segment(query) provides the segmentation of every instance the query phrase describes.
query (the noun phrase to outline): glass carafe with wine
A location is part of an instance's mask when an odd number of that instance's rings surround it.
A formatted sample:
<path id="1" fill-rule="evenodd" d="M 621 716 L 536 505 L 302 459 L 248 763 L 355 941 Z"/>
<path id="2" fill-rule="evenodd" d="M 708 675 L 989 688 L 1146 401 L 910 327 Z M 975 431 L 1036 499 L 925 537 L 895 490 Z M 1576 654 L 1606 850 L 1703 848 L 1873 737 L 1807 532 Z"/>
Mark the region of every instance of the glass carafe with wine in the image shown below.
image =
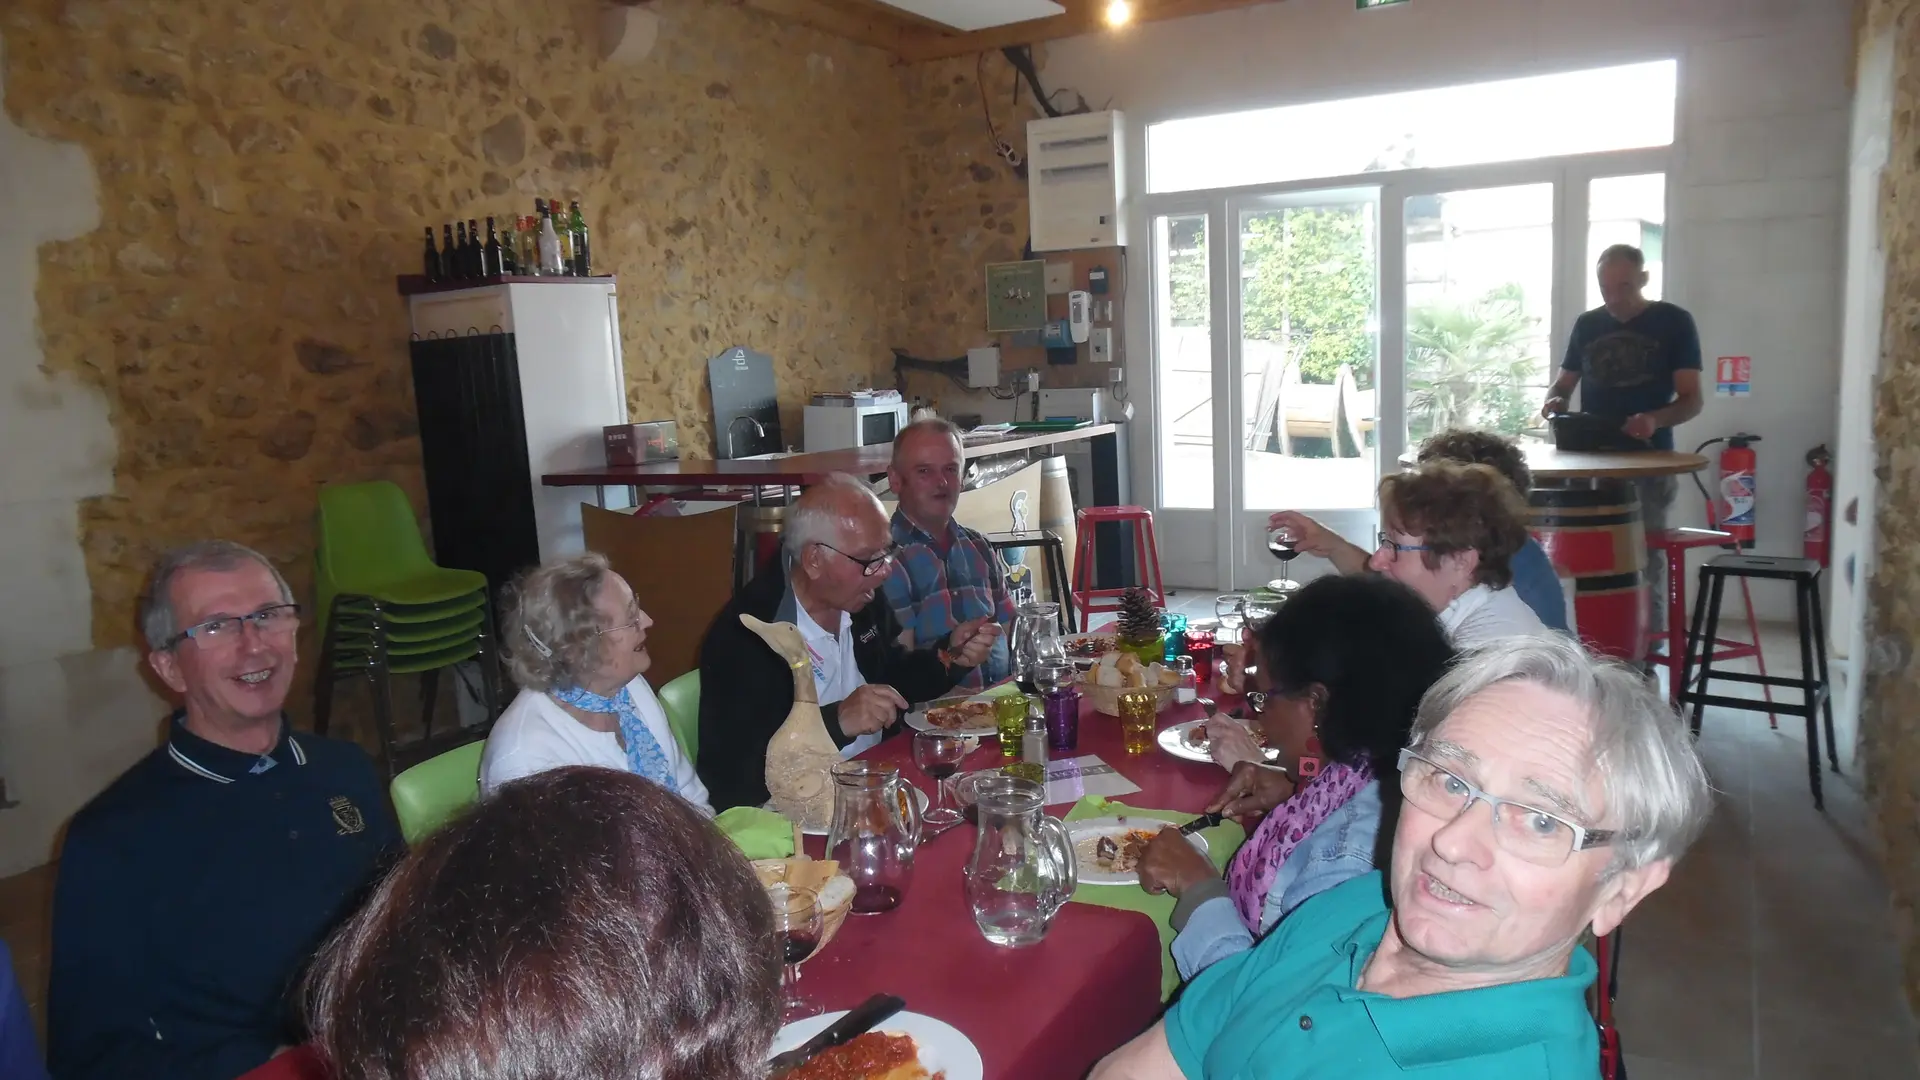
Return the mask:
<path id="1" fill-rule="evenodd" d="M 1267 582 L 1267 589 L 1279 593 L 1284 598 L 1302 587 L 1300 583 L 1292 579 L 1289 573 L 1290 562 L 1299 554 L 1297 546 L 1300 538 L 1295 530 L 1289 526 L 1282 525 L 1269 531 L 1267 538 L 1267 546 L 1270 553 L 1281 562 L 1282 577 Z"/>

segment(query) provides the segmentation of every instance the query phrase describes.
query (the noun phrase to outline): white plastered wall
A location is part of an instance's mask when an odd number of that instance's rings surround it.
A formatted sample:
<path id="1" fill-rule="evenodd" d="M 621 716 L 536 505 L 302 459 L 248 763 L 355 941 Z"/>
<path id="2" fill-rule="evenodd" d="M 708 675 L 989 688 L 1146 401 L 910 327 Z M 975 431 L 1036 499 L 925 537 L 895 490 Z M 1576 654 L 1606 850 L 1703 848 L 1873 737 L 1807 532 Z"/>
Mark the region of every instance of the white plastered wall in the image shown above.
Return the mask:
<path id="1" fill-rule="evenodd" d="M 48 861 L 64 823 L 81 804 L 154 744 L 164 706 L 147 688 L 139 674 L 140 655 L 133 649 L 96 650 L 92 645 L 91 594 L 78 531 L 79 500 L 111 491 L 115 444 L 104 395 L 70 376 L 46 372 L 36 305 L 39 245 L 83 235 L 99 225 L 97 185 L 91 163 L 78 147 L 42 140 L 23 131 L 0 108 L 0 775 L 15 806 L 0 811 L 0 877 Z M 4 85 L 4 46 L 0 44 L 0 85 Z"/>

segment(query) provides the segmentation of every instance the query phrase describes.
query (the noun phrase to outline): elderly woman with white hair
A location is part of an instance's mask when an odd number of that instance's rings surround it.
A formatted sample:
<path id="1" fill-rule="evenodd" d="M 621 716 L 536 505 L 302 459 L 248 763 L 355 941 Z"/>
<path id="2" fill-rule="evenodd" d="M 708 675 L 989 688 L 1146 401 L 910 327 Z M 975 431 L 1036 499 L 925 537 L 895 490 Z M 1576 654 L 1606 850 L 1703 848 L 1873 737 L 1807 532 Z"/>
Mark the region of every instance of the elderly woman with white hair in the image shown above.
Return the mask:
<path id="1" fill-rule="evenodd" d="M 1408 1075 L 1486 1079 L 1596 1076 L 1600 1050 L 1585 999 L 1597 966 L 1579 943 L 1584 933 L 1608 934 L 1655 888 L 1699 834 L 1711 809 L 1707 780 L 1691 741 L 1658 694 L 1637 673 L 1556 636 L 1494 639 L 1468 655 L 1425 695 L 1398 766 L 1403 801 L 1388 872 L 1363 875 L 1307 901 L 1254 949 L 1222 960 L 1197 977 L 1159 1023 L 1102 1062 L 1092 1080 L 1255 1078 L 1337 1075 L 1347 1080 Z"/>
<path id="2" fill-rule="evenodd" d="M 550 561 L 524 574 L 510 592 L 502 635 L 510 672 L 521 691 L 492 728 L 481 763 L 480 782 L 483 795 L 512 780 L 564 766 L 591 765 L 632 772 L 676 793 L 706 814 L 713 813 L 706 789 L 673 736 L 663 709 L 643 675 L 652 662 L 645 641 L 652 622 L 640 607 L 629 585 L 600 554 L 589 553 Z"/>

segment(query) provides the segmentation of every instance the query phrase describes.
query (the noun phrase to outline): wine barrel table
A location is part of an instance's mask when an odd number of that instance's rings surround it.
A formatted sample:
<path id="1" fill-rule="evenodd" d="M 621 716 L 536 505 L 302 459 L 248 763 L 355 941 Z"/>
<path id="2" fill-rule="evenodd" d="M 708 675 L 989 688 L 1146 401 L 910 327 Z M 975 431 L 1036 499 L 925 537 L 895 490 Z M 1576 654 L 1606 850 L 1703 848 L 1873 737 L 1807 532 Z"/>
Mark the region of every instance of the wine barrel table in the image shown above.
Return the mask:
<path id="1" fill-rule="evenodd" d="M 1702 455 L 1665 451 L 1602 453 L 1563 452 L 1540 442 L 1523 445 L 1535 485 L 1529 493 L 1530 530 L 1556 567 L 1575 581 L 1575 623 L 1582 639 L 1594 651 L 1639 664 L 1647 654 L 1650 612 L 1647 542 L 1642 509 L 1634 480 L 1699 471 L 1708 463 Z"/>

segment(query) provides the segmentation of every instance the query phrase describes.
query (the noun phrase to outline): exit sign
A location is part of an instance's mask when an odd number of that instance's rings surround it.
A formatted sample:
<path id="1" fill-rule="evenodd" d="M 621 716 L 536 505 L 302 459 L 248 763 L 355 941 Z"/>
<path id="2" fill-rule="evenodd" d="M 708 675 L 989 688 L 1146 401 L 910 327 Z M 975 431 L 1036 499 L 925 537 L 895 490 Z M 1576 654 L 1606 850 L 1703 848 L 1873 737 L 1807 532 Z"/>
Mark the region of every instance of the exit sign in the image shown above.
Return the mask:
<path id="1" fill-rule="evenodd" d="M 1355 0 L 1357 10 L 1364 10 L 1406 3 L 1408 0 Z"/>

